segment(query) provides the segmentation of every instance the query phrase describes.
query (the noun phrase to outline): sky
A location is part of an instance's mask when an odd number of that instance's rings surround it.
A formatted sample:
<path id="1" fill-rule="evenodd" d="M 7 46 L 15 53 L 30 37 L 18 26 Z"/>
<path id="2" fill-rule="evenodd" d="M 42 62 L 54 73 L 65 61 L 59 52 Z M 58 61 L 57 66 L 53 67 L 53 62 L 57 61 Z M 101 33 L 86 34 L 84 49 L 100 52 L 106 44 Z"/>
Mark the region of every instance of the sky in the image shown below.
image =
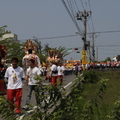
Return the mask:
<path id="1" fill-rule="evenodd" d="M 81 59 L 81 53 L 83 46 L 83 42 L 80 35 L 75 33 L 79 31 L 78 30 L 76 26 L 72 20 L 68 12 L 62 2 L 62 0 L 0 0 L 0 16 L 1 14 L 0 21 L 0 25 L 1 27 L 5 25 L 9 26 L 5 29 L 12 31 L 11 32 L 18 35 L 18 39 L 21 41 L 25 41 L 28 39 L 32 39 L 36 38 L 44 45 L 48 43 L 50 47 L 58 47 L 60 46 L 68 48 L 79 48 L 80 53 L 76 53 L 75 49 L 67 56 L 64 58 L 68 60 L 73 59 L 77 60 Z M 108 57 L 112 58 L 113 56 L 120 55 L 120 13 L 119 15 L 120 7 L 120 0 L 64 0 L 66 4 L 67 5 L 68 5 L 67 1 L 69 1 L 69 5 L 73 5 L 74 7 L 69 8 L 70 10 L 75 9 L 74 13 L 78 13 L 77 9 L 78 10 L 83 12 L 84 10 L 89 11 L 87 12 L 92 11 L 92 14 L 88 16 L 87 23 L 87 33 L 90 33 L 95 32 L 95 39 L 94 43 L 95 47 L 95 53 L 96 59 L 100 60 L 104 60 Z M 78 27 L 83 31 L 84 31 L 83 22 L 84 21 L 77 21 L 80 26 Z M 87 41 L 90 41 L 91 46 L 92 44 L 92 40 L 91 35 L 93 34 L 87 34 Z M 76 8 L 75 6 L 76 3 Z"/>

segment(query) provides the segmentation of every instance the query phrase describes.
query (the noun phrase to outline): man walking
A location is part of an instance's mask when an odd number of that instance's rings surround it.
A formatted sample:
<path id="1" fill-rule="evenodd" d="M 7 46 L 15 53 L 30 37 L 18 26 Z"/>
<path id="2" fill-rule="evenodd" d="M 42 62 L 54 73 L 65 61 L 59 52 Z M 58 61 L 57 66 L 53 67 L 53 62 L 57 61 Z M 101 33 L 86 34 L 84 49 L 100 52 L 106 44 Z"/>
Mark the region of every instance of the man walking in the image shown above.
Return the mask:
<path id="1" fill-rule="evenodd" d="M 10 108 L 14 110 L 14 108 L 16 107 L 15 111 L 15 113 L 21 113 L 21 107 L 20 109 L 22 94 L 22 81 L 25 77 L 24 72 L 22 68 L 18 66 L 18 62 L 19 62 L 18 58 L 12 58 L 11 62 L 12 64 L 12 66 L 8 67 L 5 73 L 5 77 L 4 75 L 5 79 L 9 80 L 8 81 L 7 92 L 7 99 L 12 103 L 10 107 Z M 14 105 L 14 98 L 15 100 L 15 105 L 16 105 L 15 107 Z"/>
<path id="2" fill-rule="evenodd" d="M 51 72 L 52 70 L 51 79 L 51 84 L 55 86 L 57 85 L 57 72 L 58 74 L 57 67 L 57 62 L 56 64 L 55 60 L 52 61 Z"/>
<path id="3" fill-rule="evenodd" d="M 65 69 L 63 65 L 61 64 L 63 63 L 59 63 L 59 66 L 57 67 L 58 73 L 58 80 L 61 85 L 63 81 L 64 71 Z"/>
<path id="4" fill-rule="evenodd" d="M 35 60 L 31 59 L 27 61 L 29 62 L 28 63 L 29 67 L 26 72 L 26 80 L 27 84 L 29 87 L 29 89 L 26 101 L 25 106 L 23 108 L 27 110 L 28 109 L 28 105 L 29 105 L 31 99 L 32 91 L 35 91 L 35 95 L 37 104 L 40 104 L 40 100 L 38 94 L 39 96 L 39 91 L 37 86 L 39 86 L 38 82 L 40 81 L 35 80 L 34 77 L 38 75 L 39 77 L 41 74 L 41 73 L 39 69 L 39 68 L 34 66 Z"/>

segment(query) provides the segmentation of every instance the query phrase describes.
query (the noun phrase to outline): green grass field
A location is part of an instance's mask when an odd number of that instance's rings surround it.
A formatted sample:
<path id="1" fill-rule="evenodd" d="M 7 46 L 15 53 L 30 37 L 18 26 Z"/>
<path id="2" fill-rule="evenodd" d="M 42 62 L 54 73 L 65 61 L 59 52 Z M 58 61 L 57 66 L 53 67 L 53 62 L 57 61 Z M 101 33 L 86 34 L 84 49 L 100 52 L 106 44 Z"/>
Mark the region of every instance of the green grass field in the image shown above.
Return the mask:
<path id="1" fill-rule="evenodd" d="M 86 119 L 95 120 L 113 120 L 113 117 L 110 116 L 115 116 L 112 114 L 114 114 L 113 112 L 115 108 L 115 102 L 119 100 L 120 96 L 120 69 L 115 69 L 117 70 L 103 70 L 95 72 L 97 75 L 99 79 L 108 79 L 104 92 L 100 93 L 99 93 L 100 89 L 99 90 L 100 86 L 99 82 L 93 83 L 89 82 L 84 84 L 84 90 L 82 94 L 81 95 L 82 99 L 77 103 L 78 108 L 79 108 L 80 117 L 81 119 L 81 113 L 85 114 L 83 115 L 84 117 L 88 115 L 89 117 L 85 119 L 85 117 L 83 120 L 88 120 Z M 86 108 L 88 109 L 84 110 L 86 106 Z M 91 110 L 91 112 L 89 108 L 93 109 Z M 100 94 L 101 97 L 99 97 L 99 94 Z M 116 119 L 114 118 L 114 120 L 118 120 Z M 95 75 L 91 76 L 92 77 Z M 93 114 L 92 112 L 93 110 Z"/>

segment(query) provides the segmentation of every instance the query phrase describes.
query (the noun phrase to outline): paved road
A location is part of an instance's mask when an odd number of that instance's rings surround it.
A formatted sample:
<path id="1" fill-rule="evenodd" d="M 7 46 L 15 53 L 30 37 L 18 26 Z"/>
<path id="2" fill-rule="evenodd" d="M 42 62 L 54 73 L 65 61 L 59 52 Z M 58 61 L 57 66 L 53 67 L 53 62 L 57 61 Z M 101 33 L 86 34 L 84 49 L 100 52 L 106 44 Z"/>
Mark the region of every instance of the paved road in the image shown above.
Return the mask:
<path id="1" fill-rule="evenodd" d="M 74 73 L 73 75 L 68 75 L 64 76 L 63 83 L 63 87 L 68 90 L 72 84 L 72 80 L 73 81 L 75 77 Z M 23 86 L 23 93 L 21 106 L 24 106 L 25 104 L 26 99 L 28 90 L 28 86 Z M 35 105 L 36 104 L 34 92 L 33 93 L 32 95 L 31 102 L 29 102 L 33 105 Z M 48 81 L 43 82 L 44 85 L 47 85 L 51 83 Z M 44 77 L 43 78 L 44 80 Z"/>
<path id="2" fill-rule="evenodd" d="M 75 77 L 74 73 L 73 75 L 68 75 L 64 76 L 63 83 L 63 87 L 67 90 L 65 91 L 69 91 L 70 87 L 70 85 L 71 87 L 73 82 L 71 81 L 73 81 Z M 25 103 L 27 95 L 28 90 L 28 86 L 24 86 L 23 84 L 23 93 L 21 107 L 25 105 Z M 28 114 L 32 112 L 33 111 L 35 110 L 30 110 L 32 111 L 28 111 L 28 112 L 23 114 L 20 116 L 18 116 L 17 120 L 22 120 L 23 117 Z M 36 103 L 34 92 L 32 95 L 31 102 L 29 102 L 33 105 L 37 104 Z M 48 81 L 43 82 L 44 85 L 47 85 L 51 83 Z M 2 120 L 1 118 L 0 120 Z M 43 78 L 44 80 L 44 77 Z"/>

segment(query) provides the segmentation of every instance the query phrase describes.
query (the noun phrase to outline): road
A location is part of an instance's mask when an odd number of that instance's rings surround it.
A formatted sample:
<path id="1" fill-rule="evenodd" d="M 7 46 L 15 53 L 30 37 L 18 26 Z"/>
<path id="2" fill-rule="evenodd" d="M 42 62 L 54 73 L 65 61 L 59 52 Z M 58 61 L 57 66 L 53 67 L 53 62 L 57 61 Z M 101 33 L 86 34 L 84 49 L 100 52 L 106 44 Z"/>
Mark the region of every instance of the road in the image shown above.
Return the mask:
<path id="1" fill-rule="evenodd" d="M 75 76 L 73 73 L 72 75 L 68 75 L 64 76 L 63 81 L 63 86 L 66 90 L 67 89 L 66 91 L 69 89 L 72 84 L 73 79 L 74 81 Z M 23 86 L 23 93 L 21 106 L 24 106 L 25 104 L 26 99 L 28 90 L 28 86 Z M 31 98 L 31 102 L 29 102 L 33 105 L 37 104 L 36 103 L 34 92 L 33 93 Z M 45 81 L 44 83 L 43 81 L 43 85 L 47 85 L 51 83 L 49 81 Z M 44 77 L 43 78 L 44 80 Z"/>
<path id="2" fill-rule="evenodd" d="M 63 86 L 66 90 L 68 93 L 71 86 L 72 86 L 73 82 L 72 82 L 76 76 L 73 74 L 72 75 L 68 75 L 64 76 L 63 81 Z M 26 99 L 28 91 L 28 86 L 23 85 L 23 90 L 22 99 L 21 106 L 22 108 L 25 104 Z M 19 116 L 18 117 L 16 120 L 22 120 L 24 116 L 28 115 L 29 114 L 35 110 L 33 109 L 34 110 L 30 110 L 23 114 Z M 36 105 L 36 102 L 34 93 L 33 91 L 30 104 L 34 106 Z M 52 84 L 48 81 L 44 81 L 46 82 L 43 82 L 43 86 L 44 85 Z M 44 76 L 43 79 L 45 78 Z M 2 120 L 1 118 L 0 120 Z"/>

